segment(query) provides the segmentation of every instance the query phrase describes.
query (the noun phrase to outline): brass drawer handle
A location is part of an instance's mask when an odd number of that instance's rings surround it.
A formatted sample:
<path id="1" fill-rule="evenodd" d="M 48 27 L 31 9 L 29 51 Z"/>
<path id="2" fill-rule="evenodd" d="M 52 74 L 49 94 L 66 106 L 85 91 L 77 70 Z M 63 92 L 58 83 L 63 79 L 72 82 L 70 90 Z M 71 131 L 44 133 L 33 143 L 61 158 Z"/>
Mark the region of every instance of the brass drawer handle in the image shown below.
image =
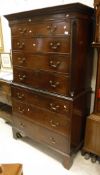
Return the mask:
<path id="1" fill-rule="evenodd" d="M 52 144 L 56 144 L 56 142 L 54 138 L 52 137 L 50 137 L 50 140 Z"/>
<path id="2" fill-rule="evenodd" d="M 18 109 L 20 113 L 22 113 L 26 110 L 25 109 L 19 106 Z"/>
<path id="3" fill-rule="evenodd" d="M 56 127 L 59 126 L 59 122 L 55 122 L 54 124 L 53 120 L 50 120 L 50 123 L 52 127 Z"/>
<path id="4" fill-rule="evenodd" d="M 65 106 L 63 106 L 65 111 L 68 112 L 69 110 L 69 106 L 63 105 Z"/>
<path id="5" fill-rule="evenodd" d="M 17 42 L 17 46 L 21 49 L 24 48 L 24 44 L 25 46 L 24 42 L 20 43 L 21 42 Z"/>
<path id="6" fill-rule="evenodd" d="M 25 62 L 26 58 L 24 56 L 23 58 L 19 57 L 17 58 L 19 63 L 21 64 Z"/>
<path id="7" fill-rule="evenodd" d="M 33 47 L 36 47 L 36 43 L 33 43 Z"/>
<path id="8" fill-rule="evenodd" d="M 56 111 L 61 107 L 59 105 L 55 105 L 52 103 L 50 103 L 50 109 L 54 110 L 52 111 Z"/>
<path id="9" fill-rule="evenodd" d="M 57 82 L 54 82 L 51 80 L 50 79 L 49 83 L 51 86 L 51 87 L 55 88 L 61 83 Z"/>
<path id="10" fill-rule="evenodd" d="M 22 94 L 18 92 L 17 95 L 18 99 L 23 99 L 24 98 L 24 94 Z"/>
<path id="11" fill-rule="evenodd" d="M 21 34 L 22 34 L 26 33 L 27 29 L 25 28 L 20 28 L 18 29 Z"/>
<path id="12" fill-rule="evenodd" d="M 73 91 L 72 92 L 71 90 L 70 95 L 72 98 L 75 94 L 75 92 Z"/>
<path id="13" fill-rule="evenodd" d="M 28 22 L 32 22 L 32 19 L 30 18 L 29 17 Z"/>
<path id="14" fill-rule="evenodd" d="M 51 25 L 52 26 L 47 26 L 47 31 L 48 29 L 50 33 L 54 33 L 57 29 L 57 26 L 53 26 Z"/>
<path id="15" fill-rule="evenodd" d="M 51 42 L 50 45 L 53 50 L 55 50 L 59 48 L 61 44 L 59 43 L 61 42 Z"/>
<path id="16" fill-rule="evenodd" d="M 58 61 L 54 64 L 55 63 L 51 60 L 49 63 L 52 68 L 57 68 L 60 64 L 62 62 Z"/>
<path id="17" fill-rule="evenodd" d="M 25 80 L 26 76 L 27 75 L 21 75 L 19 74 L 18 76 L 20 81 L 21 81 Z"/>

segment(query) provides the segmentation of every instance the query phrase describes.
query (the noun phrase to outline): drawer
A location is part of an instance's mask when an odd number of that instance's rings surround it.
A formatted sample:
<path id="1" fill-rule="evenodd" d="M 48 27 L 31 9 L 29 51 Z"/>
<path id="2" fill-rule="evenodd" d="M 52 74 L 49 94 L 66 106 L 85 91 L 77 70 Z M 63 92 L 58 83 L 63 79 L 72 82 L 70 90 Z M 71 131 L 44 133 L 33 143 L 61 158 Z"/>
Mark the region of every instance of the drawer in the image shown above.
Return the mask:
<path id="1" fill-rule="evenodd" d="M 12 57 L 13 59 L 13 64 L 14 66 L 18 66 L 28 68 L 35 70 L 35 69 L 38 70 L 43 70 L 54 71 L 68 74 L 70 70 L 70 56 L 67 54 L 64 55 L 62 54 L 57 55 L 59 54 L 32 54 L 22 53 L 18 52 L 20 53 L 13 53 Z"/>
<path id="2" fill-rule="evenodd" d="M 44 95 L 38 92 L 32 91 L 27 89 L 21 88 L 14 86 L 12 86 L 11 89 L 12 94 L 12 98 L 17 100 L 23 102 L 34 105 L 35 106 L 37 106 L 46 110 L 48 110 L 54 113 L 57 113 L 66 115 L 67 118 L 70 118 L 70 116 L 72 108 L 71 101 L 66 100 L 62 100 L 56 97 L 53 97 L 49 95 Z"/>
<path id="3" fill-rule="evenodd" d="M 11 32 L 13 37 L 29 37 L 47 35 L 69 35 L 70 33 L 70 20 L 68 20 L 64 21 L 57 22 L 53 21 L 47 22 L 43 23 L 45 22 L 28 23 L 24 24 L 26 23 L 16 25 L 11 28 Z"/>
<path id="4" fill-rule="evenodd" d="M 14 79 L 13 81 L 17 83 L 27 85 L 27 86 L 43 90 L 65 95 L 69 95 L 69 76 L 64 76 L 60 74 L 55 74 L 50 72 L 44 71 L 38 71 L 26 70 L 19 68 L 14 68 Z"/>
<path id="5" fill-rule="evenodd" d="M 51 111 L 44 110 L 40 108 L 35 106 L 29 105 L 29 103 L 25 104 L 27 103 L 22 103 L 16 100 L 13 100 L 13 114 L 14 114 L 20 117 L 21 116 L 23 116 L 29 119 L 33 122 L 34 120 L 34 122 L 39 124 L 45 127 L 50 128 L 53 130 L 54 130 L 64 135 L 69 135 L 70 123 L 70 122 L 65 115 L 57 114 L 49 112 Z"/>
<path id="6" fill-rule="evenodd" d="M 29 39 L 15 38 L 12 39 L 12 50 L 21 50 L 25 52 L 30 52 L 34 53 L 43 52 L 41 53 L 46 52 L 56 52 L 69 53 L 70 51 L 70 37 L 68 36 L 66 37 L 54 37 L 44 38 L 46 37 L 42 38 L 44 37 L 36 38 L 37 37 Z"/>
<path id="7" fill-rule="evenodd" d="M 69 153 L 70 149 L 69 151 L 69 141 L 68 137 L 63 136 L 52 131 L 36 124 L 32 122 L 29 122 L 28 120 L 21 117 L 19 118 L 15 116 L 14 116 L 13 120 L 14 122 L 14 126 L 21 131 L 22 131 L 23 134 L 30 137 L 31 138 L 43 143 L 47 144 L 49 146 L 53 148 L 51 149 L 57 149 L 57 150 L 65 153 Z"/>

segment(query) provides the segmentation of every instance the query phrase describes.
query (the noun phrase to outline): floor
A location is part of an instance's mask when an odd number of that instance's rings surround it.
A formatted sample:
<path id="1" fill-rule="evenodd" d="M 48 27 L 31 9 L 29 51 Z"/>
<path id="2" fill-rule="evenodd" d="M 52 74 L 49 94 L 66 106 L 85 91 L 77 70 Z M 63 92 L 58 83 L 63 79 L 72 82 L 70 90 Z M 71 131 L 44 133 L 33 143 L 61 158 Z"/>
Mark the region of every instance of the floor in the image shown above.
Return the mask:
<path id="1" fill-rule="evenodd" d="M 98 162 L 94 163 L 91 162 L 91 160 L 85 160 L 83 156 L 82 157 L 80 152 L 78 152 L 74 160 L 74 162 L 70 170 L 66 170 L 58 159 L 56 156 L 56 160 L 54 155 L 50 155 L 51 153 L 44 148 L 42 150 L 39 148 L 39 144 L 34 143 L 34 147 L 33 148 L 32 143 L 26 142 L 22 140 L 17 139 L 19 140 L 14 139 L 12 133 L 12 129 L 10 125 L 6 124 L 4 120 L 2 119 L 0 119 L 0 163 L 22 163 L 23 165 L 23 169 L 24 175 L 68 175 L 100 175 L 100 165 Z M 48 155 L 47 153 L 48 151 Z"/>

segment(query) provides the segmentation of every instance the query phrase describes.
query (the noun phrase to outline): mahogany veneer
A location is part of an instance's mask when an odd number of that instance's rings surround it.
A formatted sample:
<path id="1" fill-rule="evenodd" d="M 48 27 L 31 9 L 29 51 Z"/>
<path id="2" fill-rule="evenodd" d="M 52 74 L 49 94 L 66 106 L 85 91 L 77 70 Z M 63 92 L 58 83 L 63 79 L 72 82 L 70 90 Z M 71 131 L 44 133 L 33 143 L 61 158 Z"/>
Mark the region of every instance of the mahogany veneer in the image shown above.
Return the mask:
<path id="1" fill-rule="evenodd" d="M 12 85 L 12 95 L 13 117 L 13 133 L 15 138 L 20 135 L 29 137 L 30 138 L 46 145 L 61 155 L 63 159 L 63 163 L 66 168 L 70 168 L 73 161 L 73 155 L 81 146 L 83 142 L 86 117 L 89 113 L 90 104 L 89 100 L 91 89 L 92 56 L 91 53 L 92 31 L 92 21 L 93 9 L 79 3 L 71 4 L 35 10 L 13 14 L 4 16 L 8 19 L 11 30 L 12 42 L 12 51 L 13 69 L 14 77 Z"/>

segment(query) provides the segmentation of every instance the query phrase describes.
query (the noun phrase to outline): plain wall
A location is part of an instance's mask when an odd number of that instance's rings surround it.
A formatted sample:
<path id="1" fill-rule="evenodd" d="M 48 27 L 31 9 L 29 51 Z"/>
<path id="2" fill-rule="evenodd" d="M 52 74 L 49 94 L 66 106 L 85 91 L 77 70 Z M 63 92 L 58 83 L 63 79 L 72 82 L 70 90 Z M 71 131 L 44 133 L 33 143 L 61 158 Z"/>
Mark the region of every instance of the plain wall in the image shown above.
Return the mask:
<path id="1" fill-rule="evenodd" d="M 82 3 L 89 6 L 93 7 L 93 0 L 78 0 L 80 1 L 72 0 L 2 0 L 4 1 L 0 0 L 1 1 L 3 1 L 0 4 L 0 13 L 1 15 L 5 14 L 12 13 L 20 11 L 24 11 L 27 10 L 40 8 L 52 6 L 58 5 L 71 3 L 78 2 Z"/>

